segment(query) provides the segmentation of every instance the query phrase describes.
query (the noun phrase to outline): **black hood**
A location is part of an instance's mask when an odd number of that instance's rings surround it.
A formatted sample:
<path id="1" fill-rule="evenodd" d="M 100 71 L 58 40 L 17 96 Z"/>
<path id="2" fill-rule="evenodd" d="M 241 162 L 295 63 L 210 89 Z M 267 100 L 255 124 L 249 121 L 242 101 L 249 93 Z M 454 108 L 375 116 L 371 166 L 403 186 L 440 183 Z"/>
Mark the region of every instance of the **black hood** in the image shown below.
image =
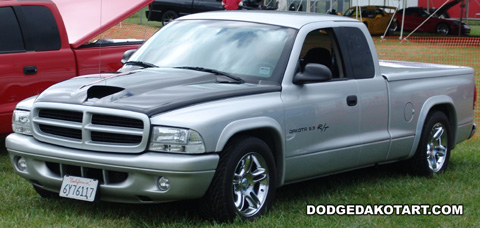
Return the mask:
<path id="1" fill-rule="evenodd" d="M 199 103 L 233 97 L 280 91 L 281 85 L 262 85 L 246 83 L 241 84 L 221 83 L 216 80 L 218 76 L 208 73 L 179 69 L 165 69 L 153 68 L 123 73 L 102 74 L 82 76 L 71 79 L 54 85 L 47 89 L 37 98 L 36 102 L 50 102 L 74 104 L 129 110 L 144 113 L 150 116 L 163 112 Z"/>

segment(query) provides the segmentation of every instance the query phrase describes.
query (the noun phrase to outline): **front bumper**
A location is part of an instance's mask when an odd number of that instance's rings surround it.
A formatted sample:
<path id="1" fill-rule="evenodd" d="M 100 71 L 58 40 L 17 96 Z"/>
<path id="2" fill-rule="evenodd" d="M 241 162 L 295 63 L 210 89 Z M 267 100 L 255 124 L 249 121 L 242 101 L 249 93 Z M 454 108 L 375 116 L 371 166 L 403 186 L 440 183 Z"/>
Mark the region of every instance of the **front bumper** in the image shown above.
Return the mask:
<path id="1" fill-rule="evenodd" d="M 6 146 L 16 173 L 41 188 L 58 193 L 62 183 L 63 175 L 70 175 L 74 174 L 90 178 L 100 179 L 98 194 L 100 200 L 127 203 L 156 203 L 188 199 L 200 198 L 204 195 L 210 184 L 218 164 L 219 158 L 217 154 L 190 155 L 149 152 L 138 154 L 126 154 L 98 152 L 67 148 L 39 142 L 32 137 L 13 133 L 6 138 Z M 165 177 L 169 179 L 170 187 L 169 191 L 161 191 L 157 186 L 158 177 Z M 17 161 L 21 156 L 25 159 L 27 167 L 23 172 L 18 168 Z"/>
<path id="2" fill-rule="evenodd" d="M 468 35 L 466 36 L 470 35 L 471 29 L 468 25 L 463 25 L 462 31 L 462 35 Z"/>

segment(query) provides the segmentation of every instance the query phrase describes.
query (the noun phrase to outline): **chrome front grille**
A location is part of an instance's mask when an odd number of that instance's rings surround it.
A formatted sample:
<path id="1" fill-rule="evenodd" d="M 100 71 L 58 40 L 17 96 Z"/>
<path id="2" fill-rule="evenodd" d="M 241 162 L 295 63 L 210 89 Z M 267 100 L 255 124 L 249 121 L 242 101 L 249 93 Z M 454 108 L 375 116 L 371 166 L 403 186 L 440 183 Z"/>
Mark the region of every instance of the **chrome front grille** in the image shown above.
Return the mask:
<path id="1" fill-rule="evenodd" d="M 48 103 L 39 103 L 34 107 L 32 120 L 34 125 L 34 135 L 38 140 L 67 147 L 99 151 L 112 152 L 135 153 L 141 152 L 145 150 L 147 144 L 149 132 L 149 118 L 144 114 L 128 111 L 94 107 L 88 106 Z"/>

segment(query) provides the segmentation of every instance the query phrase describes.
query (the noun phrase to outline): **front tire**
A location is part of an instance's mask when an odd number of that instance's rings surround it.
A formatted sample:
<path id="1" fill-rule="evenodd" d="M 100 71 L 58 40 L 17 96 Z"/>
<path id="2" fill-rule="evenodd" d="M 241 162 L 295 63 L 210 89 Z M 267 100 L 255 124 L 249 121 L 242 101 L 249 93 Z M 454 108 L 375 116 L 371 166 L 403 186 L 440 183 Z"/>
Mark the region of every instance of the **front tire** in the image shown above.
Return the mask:
<path id="1" fill-rule="evenodd" d="M 436 111 L 427 117 L 427 120 L 424 126 L 419 144 L 416 153 L 412 158 L 410 164 L 410 170 L 412 174 L 422 176 L 432 176 L 435 174 L 444 172 L 447 168 L 449 160 L 452 141 L 450 126 L 447 116 L 442 112 Z"/>
<path id="2" fill-rule="evenodd" d="M 441 23 L 437 25 L 435 30 L 437 34 L 439 34 L 446 35 L 450 33 L 450 28 L 448 24 L 444 23 Z"/>
<path id="3" fill-rule="evenodd" d="M 200 210 L 203 215 L 220 222 L 231 221 L 238 217 L 242 220 L 251 220 L 265 213 L 271 206 L 275 195 L 276 171 L 273 156 L 270 149 L 266 143 L 256 137 L 236 137 L 229 142 L 221 154 L 219 165 L 209 189 L 200 203 Z"/>

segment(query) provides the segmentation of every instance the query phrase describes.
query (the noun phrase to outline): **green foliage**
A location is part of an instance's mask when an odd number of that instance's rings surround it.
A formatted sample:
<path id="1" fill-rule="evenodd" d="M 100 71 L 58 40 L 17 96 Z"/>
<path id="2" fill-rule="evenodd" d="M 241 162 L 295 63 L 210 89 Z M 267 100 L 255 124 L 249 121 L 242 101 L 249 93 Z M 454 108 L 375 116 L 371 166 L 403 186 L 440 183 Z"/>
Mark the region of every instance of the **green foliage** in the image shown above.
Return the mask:
<path id="1" fill-rule="evenodd" d="M 265 216 L 252 223 L 242 223 L 238 221 L 232 224 L 219 224 L 206 221 L 200 218 L 194 206 L 196 202 L 190 201 L 153 205 L 134 205 L 103 202 L 97 203 L 89 203 L 59 198 L 45 199 L 38 196 L 27 181 L 15 174 L 5 151 L 0 152 L 0 210 L 0 227 L 212 227 L 302 227 L 370 227 L 374 226 L 385 227 L 478 227 L 480 223 L 480 180 L 480 155 L 478 151 L 480 142 L 474 141 L 461 142 L 453 152 L 447 172 L 429 179 L 409 176 L 402 171 L 401 163 L 368 168 L 285 186 L 277 190 L 277 197 L 272 210 Z M 320 205 L 335 204 L 359 204 L 363 205 L 394 204 L 464 204 L 464 215 L 437 216 L 431 215 L 354 215 L 306 215 L 306 204 Z"/>

